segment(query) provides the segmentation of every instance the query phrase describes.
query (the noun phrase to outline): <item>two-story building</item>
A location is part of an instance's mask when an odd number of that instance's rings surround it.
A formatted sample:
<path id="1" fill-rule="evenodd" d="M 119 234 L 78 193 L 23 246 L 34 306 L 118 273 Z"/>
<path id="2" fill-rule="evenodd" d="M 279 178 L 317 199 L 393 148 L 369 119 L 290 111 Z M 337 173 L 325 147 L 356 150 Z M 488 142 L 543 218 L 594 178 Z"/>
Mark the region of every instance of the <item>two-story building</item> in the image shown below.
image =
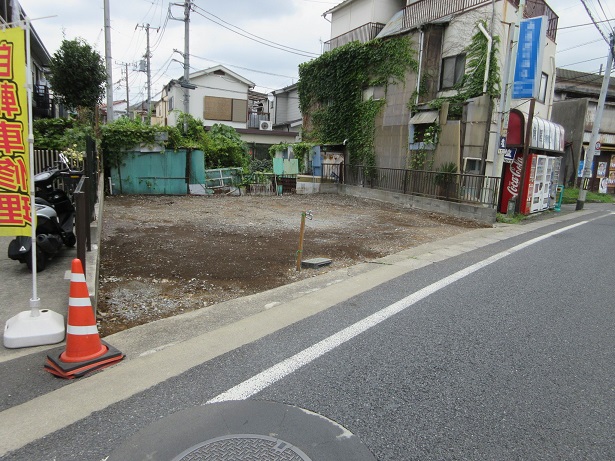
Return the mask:
<path id="1" fill-rule="evenodd" d="M 64 114 L 63 107 L 55 102 L 52 91 L 45 77 L 45 73 L 49 65 L 51 57 L 39 35 L 37 33 L 33 25 L 30 26 L 31 36 L 30 48 L 31 54 L 31 68 L 33 85 L 33 98 L 32 102 L 33 114 L 33 118 L 51 118 L 60 116 Z M 13 24 L 19 21 L 24 21 L 26 17 L 26 13 L 16 0 L 10 0 L 8 1 L 0 2 L 0 23 L 4 25 L 9 24 Z"/>
<path id="2" fill-rule="evenodd" d="M 565 128 L 566 136 L 566 167 L 565 176 L 567 184 L 574 184 L 580 182 L 580 168 L 585 157 L 585 153 L 588 148 L 597 110 L 599 97 L 604 76 L 600 75 L 558 68 L 555 84 L 555 93 L 552 118 L 555 122 L 561 124 Z M 606 101 L 599 129 L 599 136 L 598 140 L 600 149 L 594 159 L 590 187 L 592 191 L 615 194 L 615 79 L 611 77 L 606 96 Z"/>
<path id="3" fill-rule="evenodd" d="M 511 56 L 509 45 L 512 41 L 519 5 L 519 0 L 355 0 L 345 0 L 323 14 L 331 20 L 331 38 L 325 45 L 330 50 L 356 40 L 363 42 L 376 38 L 409 36 L 412 48 L 416 51 L 419 70 L 408 72 L 404 81 L 388 85 L 387 89 L 373 88 L 371 92 L 364 92 L 364 96 L 387 101 L 376 120 L 375 150 L 376 166 L 386 168 L 407 168 L 415 151 L 423 147 L 420 137 L 426 126 L 436 123 L 440 128 L 439 141 L 434 152 L 434 168 L 443 163 L 454 162 L 461 171 L 501 176 L 503 168 L 502 155 L 498 154 L 501 129 L 497 119 L 502 120 L 500 99 L 485 95 L 466 101 L 460 116 L 451 116 L 446 105 L 440 110 L 432 109 L 430 103 L 438 98 L 454 95 L 458 84 L 467 71 L 466 48 L 475 33 L 483 33 L 491 40 L 499 36 L 501 40 L 497 49 L 500 82 L 504 82 L 507 75 L 507 63 Z M 534 117 L 546 126 L 549 122 L 555 72 L 555 42 L 558 17 L 544 0 L 528 1 L 523 13 L 524 18 L 544 17 L 542 57 L 538 63 L 540 87 L 536 99 Z M 524 130 L 530 106 L 529 99 L 513 99 L 511 105 L 518 119 L 514 125 L 516 130 Z M 525 139 L 524 133 L 513 133 L 512 140 Z M 478 26 L 480 20 L 486 25 L 481 32 Z M 551 155 L 562 155 L 557 151 Z M 515 145 L 518 150 L 523 146 Z"/>
<path id="4" fill-rule="evenodd" d="M 299 106 L 299 99 L 298 86 L 296 83 L 280 89 L 273 91 L 270 103 L 271 117 L 272 122 L 275 129 L 297 132 L 301 130 L 303 122 L 302 115 Z"/>
<path id="5" fill-rule="evenodd" d="M 297 139 L 299 132 L 275 127 L 270 116 L 270 102 L 268 96 L 254 91 L 255 83 L 245 78 L 222 65 L 218 65 L 190 74 L 189 85 L 188 113 L 197 119 L 201 119 L 206 130 L 215 124 L 224 124 L 235 128 L 249 148 L 252 156 L 256 158 L 269 158 L 268 151 L 269 146 L 283 142 L 291 143 Z M 153 123 L 176 126 L 179 114 L 184 112 L 184 90 L 183 79 L 172 80 L 163 88 L 160 101 L 155 104 L 155 115 L 152 119 Z"/>

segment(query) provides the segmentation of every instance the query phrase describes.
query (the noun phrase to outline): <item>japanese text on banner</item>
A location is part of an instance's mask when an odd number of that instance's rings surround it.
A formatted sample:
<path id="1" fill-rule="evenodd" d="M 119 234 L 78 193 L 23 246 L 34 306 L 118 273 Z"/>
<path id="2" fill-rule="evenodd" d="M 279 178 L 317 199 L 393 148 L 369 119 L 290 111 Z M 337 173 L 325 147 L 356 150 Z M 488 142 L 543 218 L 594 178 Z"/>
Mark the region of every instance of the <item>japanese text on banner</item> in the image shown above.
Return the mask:
<path id="1" fill-rule="evenodd" d="M 31 201 L 29 193 L 29 167 L 28 128 L 25 39 L 24 30 L 19 28 L 0 30 L 0 235 L 8 236 L 31 235 Z"/>

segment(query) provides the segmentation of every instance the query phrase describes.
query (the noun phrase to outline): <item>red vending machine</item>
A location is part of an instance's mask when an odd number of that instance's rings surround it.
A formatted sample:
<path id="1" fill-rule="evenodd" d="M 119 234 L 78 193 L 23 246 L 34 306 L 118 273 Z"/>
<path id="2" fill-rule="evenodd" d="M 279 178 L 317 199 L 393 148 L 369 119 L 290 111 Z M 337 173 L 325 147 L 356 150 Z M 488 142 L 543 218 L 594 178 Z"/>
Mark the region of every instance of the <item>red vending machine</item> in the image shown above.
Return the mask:
<path id="1" fill-rule="evenodd" d="M 528 164 L 525 171 L 525 181 L 522 180 L 523 168 L 523 154 L 517 153 L 512 163 L 505 165 L 504 182 L 500 211 L 502 213 L 506 213 L 509 201 L 514 198 L 519 202 L 519 209 L 520 213 L 528 215 L 531 211 L 532 204 L 534 197 L 535 182 L 538 160 L 539 155 L 533 154 L 529 154 L 528 159 Z M 525 187 L 521 191 L 522 183 L 523 182 Z"/>

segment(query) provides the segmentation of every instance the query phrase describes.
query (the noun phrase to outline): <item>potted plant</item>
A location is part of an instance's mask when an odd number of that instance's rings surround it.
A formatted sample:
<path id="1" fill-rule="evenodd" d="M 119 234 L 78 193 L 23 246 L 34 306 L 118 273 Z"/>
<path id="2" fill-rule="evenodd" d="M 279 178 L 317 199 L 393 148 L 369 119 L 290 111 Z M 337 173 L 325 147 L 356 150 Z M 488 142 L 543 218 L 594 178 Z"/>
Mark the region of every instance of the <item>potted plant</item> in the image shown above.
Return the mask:
<path id="1" fill-rule="evenodd" d="M 455 196 L 456 188 L 456 174 L 458 169 L 456 163 L 452 162 L 448 162 L 441 165 L 438 169 L 435 175 L 434 180 L 437 187 L 437 195 L 448 197 Z"/>

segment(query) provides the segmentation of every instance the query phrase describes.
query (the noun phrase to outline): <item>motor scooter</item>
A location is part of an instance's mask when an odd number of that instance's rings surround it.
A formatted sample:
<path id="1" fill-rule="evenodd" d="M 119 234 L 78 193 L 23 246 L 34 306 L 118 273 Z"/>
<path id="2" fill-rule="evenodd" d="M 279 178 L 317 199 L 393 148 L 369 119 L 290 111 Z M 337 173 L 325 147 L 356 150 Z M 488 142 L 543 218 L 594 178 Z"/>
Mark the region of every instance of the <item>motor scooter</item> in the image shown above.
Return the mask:
<path id="1" fill-rule="evenodd" d="M 76 177 L 84 173 L 69 168 L 67 159 L 61 155 L 60 159 L 65 168 L 49 168 L 39 173 L 34 175 L 36 220 L 36 254 L 36 265 L 37 273 L 45 269 L 47 260 L 59 252 L 63 246 L 72 247 L 76 244 L 76 237 L 74 231 L 75 208 L 67 193 L 63 190 L 56 187 L 59 177 Z M 32 270 L 32 238 L 25 236 L 18 236 L 10 242 L 8 249 L 9 258 L 26 264 L 28 269 Z"/>

